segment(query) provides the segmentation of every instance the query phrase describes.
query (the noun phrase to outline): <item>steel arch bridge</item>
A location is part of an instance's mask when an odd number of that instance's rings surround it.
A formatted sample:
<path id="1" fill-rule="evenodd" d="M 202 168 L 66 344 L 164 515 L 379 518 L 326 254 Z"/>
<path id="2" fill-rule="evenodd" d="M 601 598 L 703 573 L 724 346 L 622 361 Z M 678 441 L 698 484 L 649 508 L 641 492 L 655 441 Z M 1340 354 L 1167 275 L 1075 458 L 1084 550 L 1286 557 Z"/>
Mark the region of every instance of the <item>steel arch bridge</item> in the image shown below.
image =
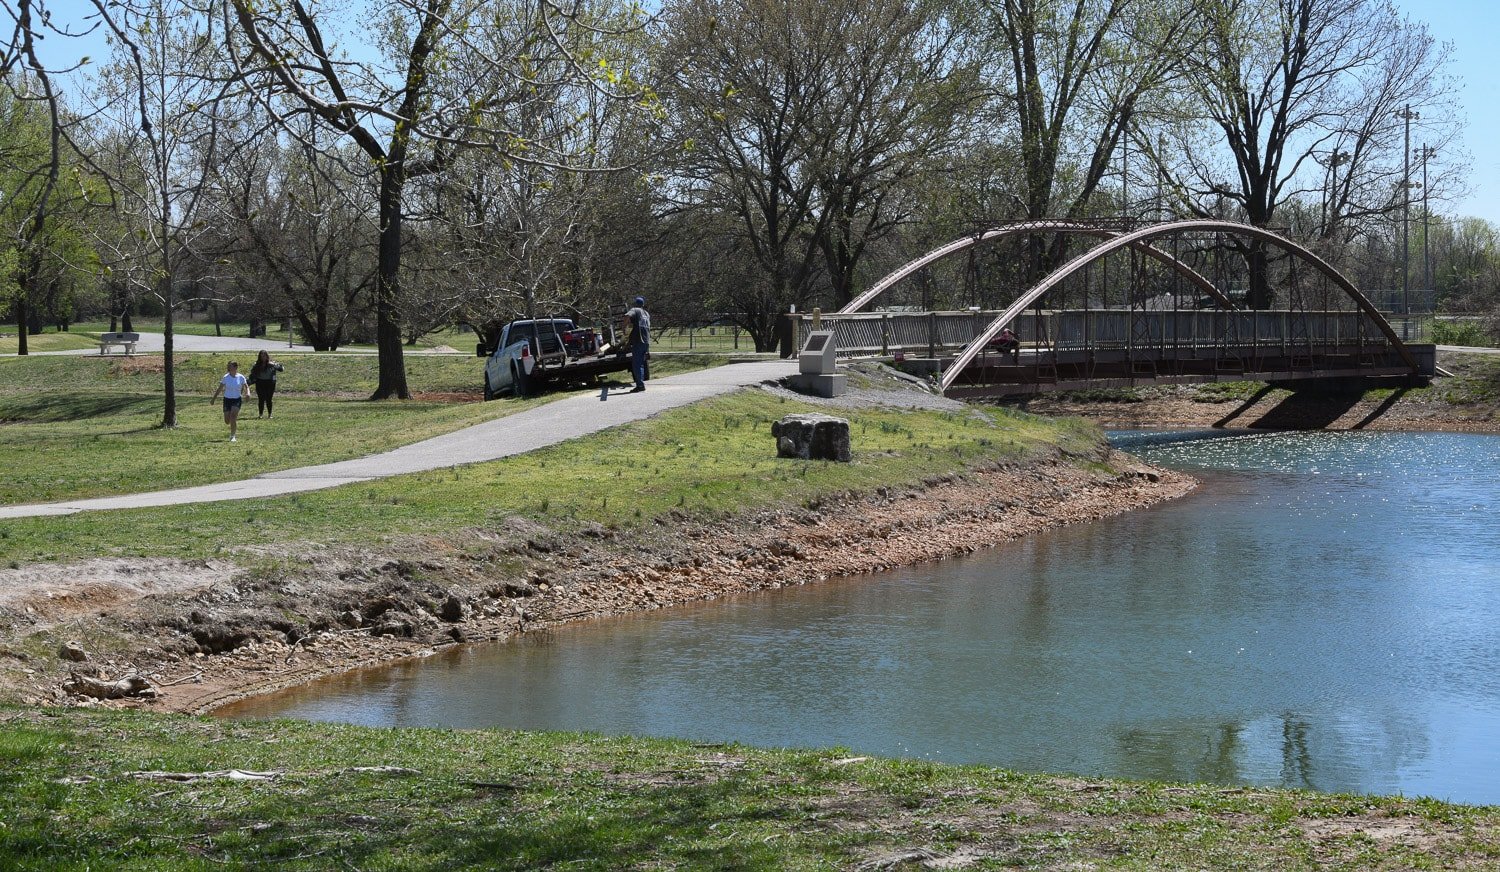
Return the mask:
<path id="1" fill-rule="evenodd" d="M 1277 381 L 1320 378 L 1421 378 L 1432 375 L 1432 347 L 1405 343 L 1385 316 L 1346 277 L 1309 249 L 1275 232 L 1241 223 L 1215 220 L 1183 220 L 1137 227 L 1066 221 L 1019 222 L 997 226 L 936 248 L 892 271 L 833 315 L 815 316 L 844 353 L 893 351 L 899 357 L 924 356 L 945 394 L 978 396 L 1174 381 L 1250 380 Z M 971 269 L 980 246 L 1053 235 L 1090 238 L 1096 242 L 996 309 L 956 311 L 859 311 L 935 265 L 967 252 Z M 1269 251 L 1267 277 L 1274 295 L 1274 307 L 1250 310 L 1236 303 L 1228 261 L 1250 244 Z M 1015 354 L 1000 353 L 995 338 L 1008 326 L 1019 336 L 1021 347 Z"/>

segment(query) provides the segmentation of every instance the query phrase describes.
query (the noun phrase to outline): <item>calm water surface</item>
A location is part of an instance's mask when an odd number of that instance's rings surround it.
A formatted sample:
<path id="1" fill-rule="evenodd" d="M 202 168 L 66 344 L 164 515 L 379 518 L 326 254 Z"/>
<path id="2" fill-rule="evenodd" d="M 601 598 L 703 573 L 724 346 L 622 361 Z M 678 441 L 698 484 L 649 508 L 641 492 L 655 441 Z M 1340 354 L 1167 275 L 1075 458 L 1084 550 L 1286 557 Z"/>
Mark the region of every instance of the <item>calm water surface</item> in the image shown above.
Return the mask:
<path id="1" fill-rule="evenodd" d="M 1261 434 L 1142 445 L 1138 434 L 1117 437 L 1153 462 L 1189 470 L 1205 482 L 1193 497 L 1126 516 L 1040 535 L 972 557 L 900 571 L 574 627 L 320 683 L 238 708 L 235 716 L 281 716 L 371 724 L 588 730 L 736 741 L 765 746 L 845 746 L 858 752 L 990 764 L 1025 770 L 1433 796 L 1464 802 L 1500 804 L 1500 437 L 1469 434 Z"/>

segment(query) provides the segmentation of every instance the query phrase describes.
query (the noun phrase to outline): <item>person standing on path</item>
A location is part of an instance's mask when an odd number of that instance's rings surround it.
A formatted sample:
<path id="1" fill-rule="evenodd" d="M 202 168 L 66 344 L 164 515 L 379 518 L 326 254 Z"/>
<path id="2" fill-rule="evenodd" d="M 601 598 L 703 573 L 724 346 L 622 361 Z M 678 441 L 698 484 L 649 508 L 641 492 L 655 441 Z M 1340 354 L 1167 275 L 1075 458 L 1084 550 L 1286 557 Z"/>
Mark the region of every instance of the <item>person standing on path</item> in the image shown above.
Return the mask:
<path id="1" fill-rule="evenodd" d="M 273 401 L 276 385 L 277 373 L 285 371 L 283 365 L 270 360 L 268 351 L 261 350 L 255 363 L 250 370 L 249 377 L 254 387 L 258 402 L 258 417 L 273 418 Z"/>
<path id="2" fill-rule="evenodd" d="M 649 349 L 649 333 L 651 324 L 649 312 L 644 308 L 646 302 L 642 296 L 634 297 L 633 306 L 626 313 L 628 337 L 627 342 L 631 355 L 631 370 L 635 383 L 630 393 L 645 391 L 646 368 Z"/>
<path id="3" fill-rule="evenodd" d="M 237 422 L 244 396 L 249 384 L 248 379 L 238 371 L 238 361 L 230 361 L 226 373 L 220 380 L 210 400 L 211 405 L 223 393 L 223 408 L 224 420 L 230 431 L 230 442 L 237 442 Z"/>

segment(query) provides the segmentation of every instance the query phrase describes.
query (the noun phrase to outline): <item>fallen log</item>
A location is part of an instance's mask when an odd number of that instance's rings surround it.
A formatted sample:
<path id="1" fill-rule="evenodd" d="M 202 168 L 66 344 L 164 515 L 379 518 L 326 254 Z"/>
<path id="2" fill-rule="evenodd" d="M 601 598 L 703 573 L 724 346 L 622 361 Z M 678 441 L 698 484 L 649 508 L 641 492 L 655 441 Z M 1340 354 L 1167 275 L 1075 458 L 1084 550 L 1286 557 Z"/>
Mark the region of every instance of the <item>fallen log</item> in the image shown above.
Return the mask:
<path id="1" fill-rule="evenodd" d="M 156 689 L 148 679 L 138 674 L 128 675 L 116 681 L 111 681 L 73 673 L 63 685 L 63 690 L 69 693 L 99 699 L 140 698 L 144 699 L 155 698 L 157 694 Z"/>

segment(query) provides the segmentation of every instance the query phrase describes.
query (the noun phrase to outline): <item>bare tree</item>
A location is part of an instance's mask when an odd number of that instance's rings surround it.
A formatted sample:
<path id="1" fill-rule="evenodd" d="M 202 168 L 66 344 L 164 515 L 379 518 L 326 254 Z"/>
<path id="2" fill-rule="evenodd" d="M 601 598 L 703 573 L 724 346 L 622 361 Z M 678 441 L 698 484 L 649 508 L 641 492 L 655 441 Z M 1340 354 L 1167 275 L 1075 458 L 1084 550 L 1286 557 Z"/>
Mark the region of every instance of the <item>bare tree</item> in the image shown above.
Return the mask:
<path id="1" fill-rule="evenodd" d="M 815 116 L 815 125 L 825 127 L 833 145 L 820 172 L 821 209 L 828 214 L 817 237 L 836 307 L 847 303 L 856 294 L 856 272 L 869 246 L 909 219 L 915 207 L 919 183 L 941 170 L 947 158 L 967 143 L 983 98 L 977 60 L 960 31 L 931 5 L 900 0 L 878 0 L 865 4 L 846 30 L 833 64 L 834 101 Z"/>
<path id="2" fill-rule="evenodd" d="M 1327 156 L 1326 169 L 1345 168 L 1334 194 L 1334 214 L 1351 211 L 1356 201 L 1377 212 L 1385 208 L 1367 199 L 1369 191 L 1389 187 L 1392 169 L 1403 165 L 1402 124 L 1394 115 L 1406 103 L 1419 107 L 1444 101 L 1443 52 L 1434 50 L 1424 27 L 1402 20 L 1387 0 L 1197 0 L 1198 18 L 1207 36 L 1206 51 L 1194 54 L 1188 77 L 1203 113 L 1218 134 L 1211 139 L 1187 122 L 1178 141 L 1177 174 L 1186 206 L 1203 215 L 1229 208 L 1254 226 L 1271 226 L 1283 201 L 1303 194 L 1318 195 L 1329 177 L 1317 171 L 1317 158 Z M 1266 245 L 1257 241 L 1244 247 L 1250 278 L 1249 304 L 1258 309 L 1272 305 Z M 1166 169 L 1166 155 L 1157 154 L 1157 161 Z"/>
<path id="3" fill-rule="evenodd" d="M 996 60 L 1003 98 L 1000 104 L 1012 110 L 1016 146 L 1019 150 L 1022 215 L 1031 221 L 1055 217 L 1075 218 L 1084 215 L 1143 103 L 1180 76 L 1185 58 L 1196 50 L 1199 38 L 1184 3 L 1137 0 L 982 0 L 978 21 L 1002 56 Z M 1048 251 L 1041 236 L 1029 241 L 1029 274 L 1034 280 L 1062 256 L 1061 239 Z"/>
<path id="4" fill-rule="evenodd" d="M 241 77 L 255 88 L 268 112 L 285 121 L 302 114 L 349 138 L 364 152 L 379 180 L 376 309 L 380 373 L 374 398 L 409 397 L 401 345 L 401 263 L 408 180 L 439 171 L 461 151 L 478 148 L 508 163 L 567 167 L 575 155 L 551 150 L 558 139 L 530 137 L 525 121 L 541 116 L 562 85 L 637 105 L 642 92 L 610 54 L 610 39 L 639 25 L 633 12 L 577 2 L 565 6 L 551 0 L 389 0 L 377 13 L 360 15 L 355 30 L 338 33 L 328 30 L 335 17 L 330 6 L 310 6 L 299 0 L 273 5 L 231 0 L 228 7 L 237 33 L 230 47 Z M 357 45 L 371 23 L 375 23 L 379 59 Z"/>
<path id="5" fill-rule="evenodd" d="M 367 219 L 374 210 L 374 190 L 348 169 L 354 158 L 342 147 L 321 145 L 318 131 L 307 126 L 300 137 L 279 138 L 274 130 L 245 133 L 215 172 L 216 204 L 226 219 L 214 256 L 235 265 L 237 278 L 260 316 L 285 313 L 294 318 L 304 341 L 316 350 L 335 350 L 348 338 L 349 322 L 367 311 L 362 302 L 374 285 L 374 242 Z"/>
<path id="6" fill-rule="evenodd" d="M 159 299 L 164 310 L 164 428 L 177 425 L 174 347 L 174 322 L 179 268 L 193 257 L 192 247 L 208 227 L 199 208 L 209 189 L 205 183 L 220 147 L 217 110 L 233 86 L 219 66 L 219 46 L 224 39 L 214 19 L 184 0 L 95 0 L 115 43 L 113 64 L 96 76 L 88 93 L 94 101 L 95 137 L 85 150 L 109 184 L 118 233 L 97 239 L 106 269 Z"/>
<path id="7" fill-rule="evenodd" d="M 686 0 L 669 12 L 663 63 L 676 71 L 669 98 L 684 154 L 664 192 L 673 209 L 692 212 L 708 226 L 723 227 L 714 216 L 733 216 L 734 236 L 760 266 L 761 280 L 727 289 L 726 304 L 762 351 L 774 344 L 774 320 L 791 306 L 810 306 L 827 281 L 839 302 L 851 297 L 856 270 L 869 242 L 903 220 L 909 208 L 899 193 L 961 136 L 958 112 L 977 94 L 950 32 L 930 7 L 902 0 L 812 2 L 808 0 Z"/>

